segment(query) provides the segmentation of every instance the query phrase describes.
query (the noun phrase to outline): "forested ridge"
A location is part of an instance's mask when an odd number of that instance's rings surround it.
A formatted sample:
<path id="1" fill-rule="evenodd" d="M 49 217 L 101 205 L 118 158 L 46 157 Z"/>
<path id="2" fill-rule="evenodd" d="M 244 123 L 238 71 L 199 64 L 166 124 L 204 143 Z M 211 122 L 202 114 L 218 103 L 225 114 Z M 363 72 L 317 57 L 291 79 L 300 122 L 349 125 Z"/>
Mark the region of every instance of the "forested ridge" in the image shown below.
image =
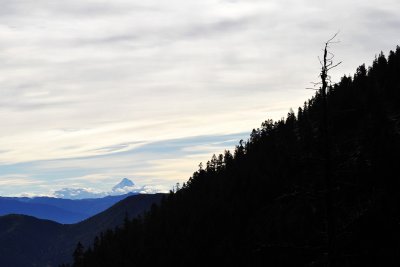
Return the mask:
<path id="1" fill-rule="evenodd" d="M 220 155 L 215 155 L 179 188 L 173 191 L 142 217 L 125 221 L 124 227 L 108 231 L 97 237 L 90 248 L 84 249 L 79 245 L 74 255 L 73 267 L 90 266 L 230 266 L 324 266 L 328 265 L 327 250 L 326 188 L 324 179 L 323 142 L 321 135 L 321 96 L 318 92 L 295 112 L 290 111 L 286 118 L 278 121 L 266 120 L 259 129 L 254 129 L 246 142 L 241 141 L 233 152 L 226 151 Z M 389 266 L 399 262 L 400 248 L 400 193 L 399 161 L 400 143 L 400 46 L 386 57 L 382 53 L 377 56 L 370 67 L 359 66 L 353 76 L 346 76 L 328 89 L 328 131 L 332 178 L 333 218 L 336 231 L 334 236 L 331 266 Z"/>

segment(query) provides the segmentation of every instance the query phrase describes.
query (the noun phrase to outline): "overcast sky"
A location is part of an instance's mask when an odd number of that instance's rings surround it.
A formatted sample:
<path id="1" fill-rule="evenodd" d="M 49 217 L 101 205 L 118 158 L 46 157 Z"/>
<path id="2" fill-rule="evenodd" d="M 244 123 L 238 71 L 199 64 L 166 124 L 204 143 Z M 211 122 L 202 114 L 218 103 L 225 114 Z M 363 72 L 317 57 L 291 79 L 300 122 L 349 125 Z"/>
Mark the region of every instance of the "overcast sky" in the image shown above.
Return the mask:
<path id="1" fill-rule="evenodd" d="M 332 74 L 334 81 L 343 74 L 352 74 L 357 66 L 363 63 L 370 64 L 376 54 L 382 51 L 386 54 L 400 43 L 400 0 L 343 1 L 297 0 L 149 0 L 145 1 L 131 0 L 100 1 L 96 0 L 0 0 L 0 191 L 0 195 L 48 194 L 64 187 L 83 187 L 95 190 L 106 190 L 126 176 L 136 183 L 169 190 L 173 184 L 187 180 L 201 161 L 205 162 L 214 154 L 231 148 L 268 118 L 278 119 L 286 115 L 291 106 L 294 110 L 315 92 L 304 89 L 318 79 L 319 63 L 317 58 L 322 52 L 323 43 L 339 30 L 340 43 L 331 47 L 337 59 L 344 61 Z"/>

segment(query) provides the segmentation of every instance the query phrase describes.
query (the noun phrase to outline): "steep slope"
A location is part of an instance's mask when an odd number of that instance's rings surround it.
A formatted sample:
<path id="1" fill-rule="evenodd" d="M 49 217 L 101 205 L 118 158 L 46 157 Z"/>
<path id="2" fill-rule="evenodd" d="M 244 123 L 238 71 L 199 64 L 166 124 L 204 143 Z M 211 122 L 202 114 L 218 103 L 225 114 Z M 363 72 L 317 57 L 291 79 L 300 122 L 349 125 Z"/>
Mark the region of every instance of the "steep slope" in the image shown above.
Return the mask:
<path id="1" fill-rule="evenodd" d="M 56 244 L 61 253 L 56 255 L 53 262 L 61 263 L 62 262 L 69 262 L 72 260 L 71 253 L 75 248 L 77 243 L 81 242 L 85 247 L 89 247 L 92 243 L 96 235 L 100 232 L 109 229 L 113 229 L 118 226 L 121 226 L 126 216 L 132 219 L 143 213 L 144 211 L 149 209 L 153 203 L 156 204 L 160 202 L 164 194 L 143 194 L 139 195 L 131 196 L 117 203 L 109 209 L 106 210 L 86 220 L 79 223 L 66 226 L 63 230 L 63 234 L 65 237 L 62 243 Z M 96 228 L 96 232 L 92 230 Z"/>
<path id="2" fill-rule="evenodd" d="M 58 266 L 59 263 L 71 261 L 72 253 L 77 243 L 81 241 L 85 244 L 91 243 L 96 235 L 109 228 L 112 229 L 123 224 L 126 215 L 132 218 L 142 213 L 149 208 L 154 203 L 158 203 L 164 194 L 155 194 L 153 195 L 136 195 L 128 197 L 114 205 L 110 208 L 82 222 L 76 224 L 64 225 L 51 221 L 38 219 L 30 216 L 20 215 L 9 215 L 0 217 L 0 266 L 26 267 L 33 266 Z"/>
<path id="3" fill-rule="evenodd" d="M 322 100 L 319 92 L 298 110 L 297 116 L 291 111 L 287 118 L 276 122 L 267 119 L 260 128 L 253 130 L 249 140 L 238 145 L 233 155 L 227 150 L 223 155 L 213 156 L 204 169 L 200 168 L 179 191 L 170 194 L 159 206 L 155 207 L 142 219 L 134 219 L 122 229 L 101 237 L 94 247 L 82 254 L 76 254 L 74 267 L 91 266 L 156 266 L 166 265 L 183 266 L 327 266 L 329 260 L 329 266 L 399 266 L 400 236 L 400 186 L 398 157 L 400 150 L 400 46 L 395 51 L 391 51 L 387 59 L 382 53 L 375 59 L 371 67 L 360 66 L 353 77 L 343 77 L 341 81 L 330 88 L 328 93 L 329 143 L 325 145 L 322 138 Z M 330 157 L 333 210 L 331 222 L 334 227 L 332 245 L 328 248 L 326 205 L 327 191 L 324 176 L 326 162 L 324 158 L 328 146 Z"/>

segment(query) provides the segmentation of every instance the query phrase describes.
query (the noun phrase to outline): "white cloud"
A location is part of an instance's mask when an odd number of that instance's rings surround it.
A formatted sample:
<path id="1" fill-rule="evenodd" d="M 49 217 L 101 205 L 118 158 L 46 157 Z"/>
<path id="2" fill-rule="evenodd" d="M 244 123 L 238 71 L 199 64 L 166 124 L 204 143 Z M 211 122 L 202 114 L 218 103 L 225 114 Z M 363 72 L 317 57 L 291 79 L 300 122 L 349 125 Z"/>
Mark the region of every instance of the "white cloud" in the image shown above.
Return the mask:
<path id="1" fill-rule="evenodd" d="M 58 198 L 74 199 L 93 198 L 100 198 L 106 196 L 107 194 L 105 193 L 92 188 L 63 188 L 63 189 L 55 191 L 54 196 Z"/>
<path id="2" fill-rule="evenodd" d="M 25 175 L 16 174 L 14 175 L 9 175 L 0 177 L 0 185 L 1 187 L 16 186 L 26 186 L 38 184 L 42 183 L 42 181 L 34 180 L 35 179 L 30 179 L 29 176 Z"/>

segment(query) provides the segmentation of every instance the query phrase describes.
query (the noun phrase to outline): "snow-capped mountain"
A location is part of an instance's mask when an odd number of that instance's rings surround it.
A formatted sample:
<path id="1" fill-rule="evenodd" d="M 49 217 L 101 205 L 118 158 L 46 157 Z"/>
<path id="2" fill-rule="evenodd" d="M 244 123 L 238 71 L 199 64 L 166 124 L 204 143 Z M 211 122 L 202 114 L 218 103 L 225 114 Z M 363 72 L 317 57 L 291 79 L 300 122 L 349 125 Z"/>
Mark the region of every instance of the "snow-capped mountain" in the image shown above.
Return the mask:
<path id="1" fill-rule="evenodd" d="M 106 192 L 98 191 L 94 189 L 90 188 L 64 188 L 60 190 L 55 191 L 53 195 L 57 198 L 70 199 L 76 199 L 97 198 L 101 198 L 107 196 L 115 196 L 127 194 L 129 193 L 140 194 L 165 192 L 165 190 L 157 187 L 145 185 L 143 186 L 137 186 L 134 182 L 127 178 L 123 178 L 119 183 L 112 187 L 110 191 Z"/>
<path id="2" fill-rule="evenodd" d="M 119 183 L 112 188 L 113 193 L 114 192 L 118 192 L 119 190 L 123 190 L 127 187 L 134 187 L 135 184 L 130 180 L 127 178 L 123 178 L 120 183 Z"/>

